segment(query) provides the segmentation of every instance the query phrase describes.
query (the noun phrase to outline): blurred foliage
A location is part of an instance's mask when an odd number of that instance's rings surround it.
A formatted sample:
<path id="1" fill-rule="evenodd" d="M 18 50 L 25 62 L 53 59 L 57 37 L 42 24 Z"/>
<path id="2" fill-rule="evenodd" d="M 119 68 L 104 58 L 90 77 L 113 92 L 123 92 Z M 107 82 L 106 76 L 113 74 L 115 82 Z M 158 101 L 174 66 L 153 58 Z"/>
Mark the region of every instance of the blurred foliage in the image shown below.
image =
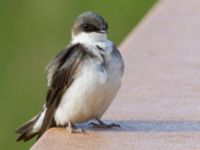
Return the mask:
<path id="1" fill-rule="evenodd" d="M 26 143 L 19 143 L 15 142 L 17 136 L 13 131 L 24 122 L 31 118 L 35 114 L 39 112 L 46 93 L 46 75 L 44 68 L 52 57 L 60 50 L 66 46 L 70 39 L 70 28 L 76 16 L 85 11 L 91 10 L 99 13 L 109 22 L 109 38 L 113 40 L 118 45 L 151 7 L 154 4 L 155 0 L 117 0 L 119 1 L 112 0 L 108 1 L 86 0 L 83 1 L 79 0 L 30 0 L 0 0 L 0 81 L 0 116 L 1 120 L 0 129 L 0 149 L 17 150 L 28 149 L 34 142 L 34 140 Z"/>

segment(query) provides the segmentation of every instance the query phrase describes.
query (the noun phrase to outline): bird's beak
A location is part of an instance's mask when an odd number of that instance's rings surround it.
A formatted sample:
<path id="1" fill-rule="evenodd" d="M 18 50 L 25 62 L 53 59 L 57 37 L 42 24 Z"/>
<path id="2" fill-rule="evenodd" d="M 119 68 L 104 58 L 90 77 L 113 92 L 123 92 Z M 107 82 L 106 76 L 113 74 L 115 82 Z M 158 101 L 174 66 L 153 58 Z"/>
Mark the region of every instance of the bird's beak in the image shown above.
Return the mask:
<path id="1" fill-rule="evenodd" d="M 98 31 L 98 33 L 107 34 L 107 31 L 105 30 L 102 30 Z"/>

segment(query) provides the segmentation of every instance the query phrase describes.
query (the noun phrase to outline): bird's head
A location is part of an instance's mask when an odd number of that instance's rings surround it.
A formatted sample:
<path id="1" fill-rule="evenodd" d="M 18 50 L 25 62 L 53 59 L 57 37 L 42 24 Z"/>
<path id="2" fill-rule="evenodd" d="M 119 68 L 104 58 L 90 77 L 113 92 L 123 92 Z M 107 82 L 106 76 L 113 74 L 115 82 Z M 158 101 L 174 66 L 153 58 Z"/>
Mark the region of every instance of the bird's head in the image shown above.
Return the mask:
<path id="1" fill-rule="evenodd" d="M 72 28 L 72 37 L 73 39 L 82 34 L 87 35 L 91 35 L 106 36 L 107 38 L 108 25 L 106 21 L 105 21 L 103 17 L 96 13 L 89 11 L 87 12 L 85 12 L 78 16 Z"/>

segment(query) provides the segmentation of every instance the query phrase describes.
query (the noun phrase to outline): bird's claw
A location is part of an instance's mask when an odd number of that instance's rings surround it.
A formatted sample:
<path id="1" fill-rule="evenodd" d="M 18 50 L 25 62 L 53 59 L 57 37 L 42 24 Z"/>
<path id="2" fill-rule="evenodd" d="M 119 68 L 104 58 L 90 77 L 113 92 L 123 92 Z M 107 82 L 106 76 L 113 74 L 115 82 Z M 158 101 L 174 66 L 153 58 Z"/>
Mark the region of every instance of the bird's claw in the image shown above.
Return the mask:
<path id="1" fill-rule="evenodd" d="M 111 124 L 99 123 L 101 124 L 97 123 L 93 123 L 93 122 L 88 125 L 92 126 L 94 128 L 100 128 L 104 129 L 113 128 L 120 128 L 122 127 L 118 124 L 113 123 Z"/>
<path id="2" fill-rule="evenodd" d="M 81 128 L 76 128 L 73 124 L 72 126 L 71 122 L 68 122 L 68 127 L 67 125 L 66 130 L 70 133 L 84 133 L 85 135 L 85 130 Z"/>

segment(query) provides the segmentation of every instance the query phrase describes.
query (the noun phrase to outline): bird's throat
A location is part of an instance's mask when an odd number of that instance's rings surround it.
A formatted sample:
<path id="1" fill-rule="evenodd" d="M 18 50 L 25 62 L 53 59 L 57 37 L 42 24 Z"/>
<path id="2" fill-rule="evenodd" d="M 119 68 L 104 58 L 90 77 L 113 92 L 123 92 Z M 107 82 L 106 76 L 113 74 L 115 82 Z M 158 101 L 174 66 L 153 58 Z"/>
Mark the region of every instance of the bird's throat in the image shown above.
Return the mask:
<path id="1" fill-rule="evenodd" d="M 103 33 L 99 33 L 95 32 L 89 33 L 84 32 L 80 33 L 76 35 L 73 35 L 72 33 L 72 42 L 70 43 L 75 44 L 80 43 L 88 45 L 95 44 L 93 43 L 105 42 L 109 39 L 107 39 L 107 34 Z"/>

